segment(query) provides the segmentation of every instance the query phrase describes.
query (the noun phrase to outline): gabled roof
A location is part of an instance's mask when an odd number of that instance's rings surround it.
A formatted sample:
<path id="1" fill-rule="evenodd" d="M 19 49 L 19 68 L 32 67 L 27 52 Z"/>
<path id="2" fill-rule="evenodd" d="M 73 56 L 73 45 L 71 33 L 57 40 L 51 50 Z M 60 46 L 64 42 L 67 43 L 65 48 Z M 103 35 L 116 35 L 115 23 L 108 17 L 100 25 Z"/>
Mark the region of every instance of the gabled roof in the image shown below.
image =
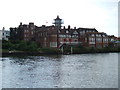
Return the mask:
<path id="1" fill-rule="evenodd" d="M 94 28 L 78 28 L 78 30 L 83 31 L 91 30 L 94 31 L 99 32 Z"/>
<path id="2" fill-rule="evenodd" d="M 60 30 L 60 34 L 73 34 L 76 33 L 74 32 L 79 33 L 77 29 L 60 29 L 59 32 Z M 68 33 L 65 32 L 68 31 Z"/>

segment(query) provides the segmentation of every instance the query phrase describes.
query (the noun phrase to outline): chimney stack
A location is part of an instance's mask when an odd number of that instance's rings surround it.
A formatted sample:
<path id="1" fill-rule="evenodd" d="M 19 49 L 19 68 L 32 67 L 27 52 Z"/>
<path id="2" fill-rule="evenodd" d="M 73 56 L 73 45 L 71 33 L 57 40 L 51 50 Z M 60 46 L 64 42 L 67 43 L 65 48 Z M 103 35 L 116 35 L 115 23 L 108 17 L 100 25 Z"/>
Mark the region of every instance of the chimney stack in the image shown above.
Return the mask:
<path id="1" fill-rule="evenodd" d="M 22 22 L 20 22 L 20 25 L 22 25 Z"/>
<path id="2" fill-rule="evenodd" d="M 68 25 L 68 29 L 70 29 L 70 25 Z"/>
<path id="3" fill-rule="evenodd" d="M 62 29 L 65 29 L 65 25 L 64 28 Z"/>
<path id="4" fill-rule="evenodd" d="M 4 32 L 5 28 L 4 26 L 2 30 L 3 30 Z"/>
<path id="5" fill-rule="evenodd" d="M 76 27 L 73 28 L 76 29 Z"/>

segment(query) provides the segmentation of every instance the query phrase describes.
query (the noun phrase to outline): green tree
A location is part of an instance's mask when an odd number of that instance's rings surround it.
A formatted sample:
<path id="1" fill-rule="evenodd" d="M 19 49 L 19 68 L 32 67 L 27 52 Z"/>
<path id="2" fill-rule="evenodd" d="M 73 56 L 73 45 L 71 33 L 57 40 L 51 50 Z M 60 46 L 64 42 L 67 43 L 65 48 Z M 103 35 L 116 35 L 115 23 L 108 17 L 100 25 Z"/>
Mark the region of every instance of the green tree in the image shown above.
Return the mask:
<path id="1" fill-rule="evenodd" d="M 13 47 L 11 42 L 9 41 L 7 41 L 3 40 L 2 43 L 2 49 L 6 49 L 11 50 L 12 48 Z"/>
<path id="2" fill-rule="evenodd" d="M 21 41 L 18 46 L 18 50 L 26 51 L 27 49 L 27 42 L 25 41 Z"/>
<path id="3" fill-rule="evenodd" d="M 36 43 L 34 42 L 32 42 L 28 45 L 26 46 L 28 46 L 27 49 L 29 51 L 37 51 L 38 47 Z"/>

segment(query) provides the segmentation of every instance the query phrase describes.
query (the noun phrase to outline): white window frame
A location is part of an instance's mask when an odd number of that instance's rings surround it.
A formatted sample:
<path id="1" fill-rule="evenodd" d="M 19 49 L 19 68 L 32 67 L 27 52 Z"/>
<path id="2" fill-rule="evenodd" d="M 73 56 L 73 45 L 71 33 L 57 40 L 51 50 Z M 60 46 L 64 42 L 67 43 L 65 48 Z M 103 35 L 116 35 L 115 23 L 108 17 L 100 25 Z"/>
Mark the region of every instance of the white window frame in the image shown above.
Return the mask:
<path id="1" fill-rule="evenodd" d="M 57 42 L 50 42 L 50 47 L 57 47 Z"/>

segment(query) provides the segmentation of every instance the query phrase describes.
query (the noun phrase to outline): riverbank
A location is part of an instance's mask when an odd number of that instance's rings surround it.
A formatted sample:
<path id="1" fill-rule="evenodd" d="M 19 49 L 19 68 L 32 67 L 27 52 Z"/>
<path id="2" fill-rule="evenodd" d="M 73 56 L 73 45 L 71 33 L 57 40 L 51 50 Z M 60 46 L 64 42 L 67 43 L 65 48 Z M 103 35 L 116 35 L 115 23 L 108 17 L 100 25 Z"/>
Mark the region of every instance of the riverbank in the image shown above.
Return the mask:
<path id="1" fill-rule="evenodd" d="M 49 49 L 46 49 L 42 51 L 35 51 L 31 52 L 27 51 L 20 51 L 12 50 L 14 51 L 4 50 L 1 52 L 2 56 L 15 56 L 22 55 L 26 56 L 33 55 L 31 56 L 36 55 L 34 56 L 43 55 L 58 55 L 65 54 L 63 55 L 77 54 L 89 54 L 102 53 L 116 53 L 120 52 L 119 50 L 111 50 L 97 49 L 92 49 L 94 48 L 90 49 L 91 48 L 82 50 L 76 49 L 78 50 L 74 49 L 76 50 L 73 49 L 73 53 L 69 52 L 66 51 L 62 53 L 60 50 L 53 50 L 49 51 L 51 50 L 47 51 Z"/>
<path id="2" fill-rule="evenodd" d="M 30 55 L 34 56 L 32 55 L 49 55 L 58 54 L 62 54 L 59 50 L 55 50 L 49 49 L 50 50 L 46 49 L 42 49 L 42 51 L 30 51 L 32 52 L 28 51 L 24 51 L 12 50 L 1 50 L 0 54 L 2 54 L 2 56 L 14 56 L 12 55 L 16 56 L 21 55 L 26 55 L 26 56 Z M 48 50 L 48 51 L 47 52 L 47 50 Z"/>
<path id="3" fill-rule="evenodd" d="M 47 54 L 45 55 L 50 54 L 81 54 L 96 53 L 107 53 L 116 52 L 120 52 L 120 46 L 116 47 L 112 46 L 109 46 L 102 48 L 86 47 L 81 45 L 76 46 L 72 46 L 72 49 L 71 46 L 65 46 L 62 48 L 42 48 L 41 46 L 34 42 L 20 41 L 3 41 L 2 44 L 2 49 L 0 51 L 3 56 L 6 55 L 6 56 L 9 55 L 43 55 Z"/>

